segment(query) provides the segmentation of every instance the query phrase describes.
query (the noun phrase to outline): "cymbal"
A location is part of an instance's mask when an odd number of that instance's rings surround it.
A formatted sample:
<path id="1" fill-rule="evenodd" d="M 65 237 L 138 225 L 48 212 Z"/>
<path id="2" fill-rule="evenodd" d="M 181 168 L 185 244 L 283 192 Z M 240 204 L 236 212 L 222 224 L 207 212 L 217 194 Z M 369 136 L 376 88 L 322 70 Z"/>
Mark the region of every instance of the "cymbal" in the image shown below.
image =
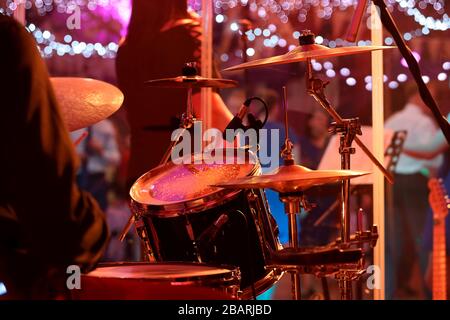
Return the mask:
<path id="1" fill-rule="evenodd" d="M 231 180 L 224 183 L 216 184 L 213 186 L 217 187 L 235 189 L 250 189 L 269 188 L 281 193 L 305 191 L 304 190 L 321 185 L 335 183 L 345 179 L 355 178 L 361 176 L 369 174 L 370 172 L 345 170 L 312 170 L 303 166 L 297 165 L 288 165 L 286 166 L 281 166 L 271 173 L 265 175 L 244 177 Z"/>
<path id="2" fill-rule="evenodd" d="M 171 78 L 159 79 L 146 81 L 145 84 L 152 87 L 169 88 L 219 88 L 230 88 L 238 86 L 238 82 L 233 80 L 226 79 L 210 78 L 206 78 L 199 76 L 177 76 L 179 77 Z"/>
<path id="3" fill-rule="evenodd" d="M 308 59 L 316 59 L 314 60 L 341 56 L 350 55 L 379 50 L 384 50 L 394 48 L 393 46 L 361 46 L 343 47 L 331 48 L 317 44 L 307 44 L 298 46 L 285 54 L 262 59 L 260 59 L 244 63 L 224 69 L 224 71 L 231 71 L 261 67 L 292 63 L 304 61 Z"/>
<path id="4" fill-rule="evenodd" d="M 55 93 L 56 99 L 60 107 L 63 119 L 69 131 L 73 131 L 90 126 L 102 120 L 107 118 L 120 108 L 124 99 L 122 92 L 114 86 L 108 83 L 101 81 L 87 78 L 65 77 L 52 77 L 51 82 Z"/>

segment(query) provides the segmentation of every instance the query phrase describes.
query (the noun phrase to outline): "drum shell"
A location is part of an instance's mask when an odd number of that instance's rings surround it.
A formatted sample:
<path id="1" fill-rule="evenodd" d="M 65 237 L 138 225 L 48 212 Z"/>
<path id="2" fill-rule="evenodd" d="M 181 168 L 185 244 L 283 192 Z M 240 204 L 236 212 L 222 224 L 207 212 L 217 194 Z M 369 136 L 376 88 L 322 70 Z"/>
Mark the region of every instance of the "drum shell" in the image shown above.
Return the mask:
<path id="1" fill-rule="evenodd" d="M 111 276 L 101 276 L 88 274 L 81 276 L 81 290 L 71 290 L 71 298 L 75 300 L 225 300 L 236 299 L 238 294 L 240 279 L 239 269 L 222 266 L 218 266 L 217 269 L 225 269 L 229 270 L 220 274 L 197 276 L 174 277 L 172 278 L 168 275 L 160 278 L 148 277 L 128 277 L 119 275 Z M 134 267 L 137 269 L 148 266 L 164 269 L 171 266 L 186 267 L 186 270 L 194 270 L 198 267 L 204 266 L 215 268 L 214 266 L 204 264 L 188 263 L 109 263 L 100 265 L 95 271 L 100 271 L 105 268 L 112 267 Z"/>
<path id="2" fill-rule="evenodd" d="M 265 267 L 266 259 L 271 250 L 278 250 L 280 246 L 276 233 L 276 224 L 269 212 L 264 190 L 246 190 L 236 192 L 230 197 L 216 201 L 209 209 L 193 214 L 187 214 L 180 213 L 176 216 L 171 212 L 167 216 L 160 210 L 155 213 L 145 206 L 132 200 L 132 206 L 135 212 L 139 212 L 140 218 L 136 225 L 139 234 L 146 244 L 147 248 L 156 261 L 199 261 L 198 254 L 204 263 L 212 263 L 218 265 L 225 264 L 239 267 L 241 272 L 241 284 L 243 288 L 264 277 L 268 272 Z M 191 239 L 187 224 L 189 224 L 192 229 L 195 240 L 223 214 L 227 214 L 228 220 L 218 233 L 215 239 L 197 242 L 195 247 Z"/>

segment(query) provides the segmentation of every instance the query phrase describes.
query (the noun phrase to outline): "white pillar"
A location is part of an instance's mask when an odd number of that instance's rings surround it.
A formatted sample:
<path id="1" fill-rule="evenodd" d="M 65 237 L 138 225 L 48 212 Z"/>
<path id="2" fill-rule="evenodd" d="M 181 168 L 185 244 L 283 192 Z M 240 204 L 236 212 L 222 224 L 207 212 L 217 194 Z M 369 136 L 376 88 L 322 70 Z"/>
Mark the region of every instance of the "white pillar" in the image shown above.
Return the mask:
<path id="1" fill-rule="evenodd" d="M 202 27 L 203 35 L 202 39 L 201 64 L 201 75 L 204 77 L 212 77 L 213 63 L 213 14 L 214 16 L 213 7 L 213 0 L 202 0 Z M 212 90 L 208 88 L 203 88 L 201 92 L 201 115 L 200 115 L 203 125 L 203 133 L 206 129 L 211 127 L 211 94 Z"/>
<path id="2" fill-rule="evenodd" d="M 26 22 L 25 17 L 25 1 L 23 0 L 14 0 L 15 4 L 16 2 L 17 7 L 13 14 L 13 17 L 22 24 L 25 25 Z"/>
<path id="3" fill-rule="evenodd" d="M 373 151 L 376 158 L 382 163 L 384 163 L 384 103 L 383 99 L 384 95 L 383 88 L 383 50 L 372 52 L 371 62 L 372 66 L 372 101 Z M 376 247 L 374 249 L 374 264 L 379 267 L 380 271 L 380 288 L 374 290 L 374 300 L 385 300 L 385 223 L 384 176 L 380 170 L 373 166 L 373 216 L 374 224 L 378 225 L 379 237 Z M 381 22 L 375 5 L 371 3 L 371 17 L 370 21 L 371 27 L 371 37 L 372 45 L 383 45 L 383 31 Z"/>

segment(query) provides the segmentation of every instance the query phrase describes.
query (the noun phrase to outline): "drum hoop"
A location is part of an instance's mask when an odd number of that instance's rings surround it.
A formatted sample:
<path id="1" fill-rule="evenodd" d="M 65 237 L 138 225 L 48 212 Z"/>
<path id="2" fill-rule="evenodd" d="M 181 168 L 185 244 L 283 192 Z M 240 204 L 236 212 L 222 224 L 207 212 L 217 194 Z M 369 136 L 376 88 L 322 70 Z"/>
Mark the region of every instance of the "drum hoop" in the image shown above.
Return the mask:
<path id="1" fill-rule="evenodd" d="M 181 202 L 168 205 L 153 205 L 140 203 L 132 199 L 132 206 L 134 210 L 142 215 L 150 215 L 162 218 L 172 218 L 187 214 L 191 214 L 205 211 L 233 200 L 243 191 L 237 190 L 230 191 L 221 190 L 205 197 L 190 200 L 185 202 Z"/>
<path id="2" fill-rule="evenodd" d="M 200 285 L 204 284 L 221 283 L 226 284 L 232 282 L 240 283 L 241 276 L 239 268 L 227 265 L 214 265 L 192 262 L 178 262 L 174 261 L 172 262 L 160 262 L 156 263 L 140 262 L 121 262 L 101 263 L 98 265 L 96 270 L 103 267 L 137 266 L 153 265 L 157 265 L 202 266 L 210 267 L 218 269 L 223 269 L 228 270 L 218 274 L 192 276 L 188 276 L 169 278 L 138 278 L 116 277 L 106 276 L 102 277 L 98 276 L 90 276 L 89 273 L 83 276 L 104 279 L 110 279 L 144 281 L 152 282 L 165 283 L 184 285 L 196 284 Z"/>
<path id="3" fill-rule="evenodd" d="M 263 278 L 256 281 L 253 286 L 255 289 L 256 295 L 260 295 L 269 289 L 279 281 L 284 275 L 284 271 L 276 267 L 270 267 L 272 268 L 265 267 L 268 271 Z M 253 290 L 251 286 L 249 286 L 241 289 L 239 294 L 239 298 L 244 300 L 253 299 Z"/>

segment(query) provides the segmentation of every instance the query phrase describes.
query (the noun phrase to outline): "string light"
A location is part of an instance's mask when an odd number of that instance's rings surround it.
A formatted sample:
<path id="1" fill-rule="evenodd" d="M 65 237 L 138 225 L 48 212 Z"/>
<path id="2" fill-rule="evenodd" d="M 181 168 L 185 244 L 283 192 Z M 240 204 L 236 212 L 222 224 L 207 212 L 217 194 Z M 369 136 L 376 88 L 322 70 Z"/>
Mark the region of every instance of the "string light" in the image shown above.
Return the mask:
<path id="1" fill-rule="evenodd" d="M 72 55 L 82 55 L 87 58 L 97 55 L 106 58 L 115 58 L 119 47 L 117 43 L 111 41 L 108 45 L 103 45 L 99 43 L 91 43 L 81 42 L 72 39 L 72 36 L 68 35 L 64 35 L 64 44 L 55 40 L 55 36 L 47 30 L 42 31 L 33 24 L 29 24 L 28 29 L 33 35 L 40 46 L 39 46 L 41 54 L 45 58 L 53 56 L 55 54 L 59 56 L 63 56 L 67 54 Z"/>
<path id="2" fill-rule="evenodd" d="M 273 16 L 277 17 L 282 24 L 289 22 L 289 17 L 294 17 L 300 22 L 305 22 L 309 14 L 315 13 L 319 18 L 330 19 L 336 10 L 345 10 L 356 5 L 357 0 L 269 0 L 259 1 L 237 0 L 214 0 L 215 22 L 221 24 L 228 22 L 227 10 L 240 6 L 247 6 L 260 20 L 257 27 L 246 32 L 247 39 L 251 42 L 257 41 L 260 37 L 264 46 L 272 48 L 276 46 L 290 50 L 294 49 L 298 44 L 299 32 L 295 31 L 287 39 L 281 36 L 276 24 L 269 22 Z M 447 31 L 450 26 L 450 20 L 446 12 L 444 0 L 388 0 L 387 6 L 391 10 L 396 9 L 408 16 L 413 17 L 418 27 L 403 34 L 403 38 L 408 42 L 415 38 L 429 35 L 433 31 Z M 81 55 L 87 58 L 97 55 L 106 58 L 115 58 L 118 48 L 117 40 L 105 44 L 78 41 L 68 34 L 58 41 L 55 35 L 48 30 L 40 30 L 33 24 L 29 24 L 28 29 L 35 38 L 44 57 L 71 55 Z M 44 15 L 55 10 L 59 13 L 69 14 L 75 4 L 95 13 L 121 22 L 123 35 L 127 26 L 131 11 L 131 0 L 18 0 L 24 3 L 26 9 L 31 9 L 34 5 L 39 15 Z M 350 86 L 356 85 L 357 79 L 350 76 L 351 72 L 349 68 L 343 67 L 336 72 L 332 63 L 328 61 L 321 63 L 313 60 L 313 69 L 317 72 L 324 72 L 326 76 L 332 78 L 338 75 L 345 78 L 345 83 Z M 328 39 L 318 35 L 315 42 L 330 47 L 371 45 L 370 40 L 360 40 L 356 43 L 349 42 L 344 39 Z M 443 70 L 433 75 L 423 77 L 426 82 L 430 81 L 431 77 L 443 81 L 447 81 L 450 68 L 450 60 L 442 63 Z M 397 89 L 400 83 L 407 81 L 408 77 L 404 73 L 400 73 L 389 82 L 386 75 L 384 81 L 390 89 Z M 17 0 L 6 0 L 6 8 L 0 8 L 0 12 L 11 14 L 17 7 Z M 201 12 L 201 0 L 188 0 L 190 10 Z M 236 21 L 230 21 L 229 27 L 234 33 L 240 29 Z M 366 90 L 371 90 L 371 77 L 367 75 L 364 79 Z M 421 11 L 431 9 L 435 11 L 438 17 L 427 16 Z M 219 55 L 221 62 L 230 61 L 227 52 Z M 384 40 L 385 45 L 391 45 L 395 42 L 388 35 Z M 247 56 L 253 56 L 257 53 L 254 48 L 247 48 Z M 242 50 L 237 50 L 233 53 L 238 57 L 242 57 Z"/>

